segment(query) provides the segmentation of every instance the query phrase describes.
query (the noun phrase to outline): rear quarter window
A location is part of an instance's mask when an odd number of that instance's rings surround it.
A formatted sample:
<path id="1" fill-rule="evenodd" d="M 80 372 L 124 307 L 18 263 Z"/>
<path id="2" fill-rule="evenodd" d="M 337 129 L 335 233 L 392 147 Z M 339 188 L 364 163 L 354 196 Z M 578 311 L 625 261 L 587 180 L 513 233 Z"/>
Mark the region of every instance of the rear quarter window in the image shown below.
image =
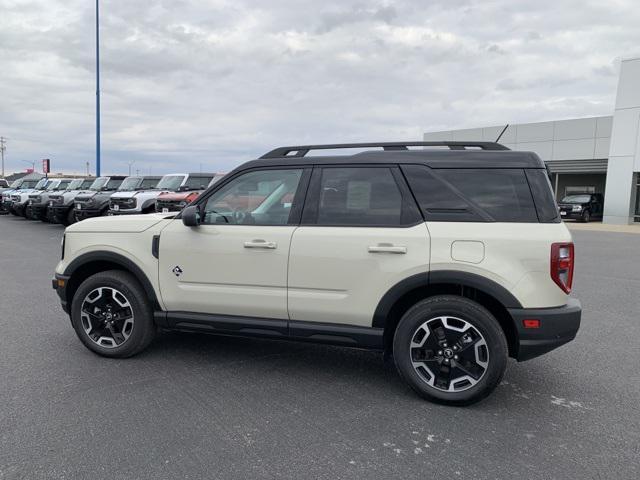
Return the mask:
<path id="1" fill-rule="evenodd" d="M 545 223 L 556 223 L 561 222 L 553 192 L 546 170 L 540 169 L 529 169 L 525 171 L 529 183 L 534 200 L 537 213 L 540 222 Z"/>
<path id="2" fill-rule="evenodd" d="M 427 220 L 434 221 L 483 222 L 507 222 L 538 223 L 538 217 L 524 169 L 432 169 L 419 165 L 402 166 L 411 188 Z"/>

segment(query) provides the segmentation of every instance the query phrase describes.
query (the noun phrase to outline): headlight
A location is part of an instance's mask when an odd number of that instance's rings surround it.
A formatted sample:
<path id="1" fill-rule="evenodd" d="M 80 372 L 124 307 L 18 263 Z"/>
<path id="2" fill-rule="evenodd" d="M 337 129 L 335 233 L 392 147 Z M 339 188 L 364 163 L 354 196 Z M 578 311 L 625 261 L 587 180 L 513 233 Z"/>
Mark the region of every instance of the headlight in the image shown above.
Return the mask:
<path id="1" fill-rule="evenodd" d="M 582 210 L 582 206 L 580 205 L 575 205 L 572 207 L 572 211 L 577 212 Z"/>

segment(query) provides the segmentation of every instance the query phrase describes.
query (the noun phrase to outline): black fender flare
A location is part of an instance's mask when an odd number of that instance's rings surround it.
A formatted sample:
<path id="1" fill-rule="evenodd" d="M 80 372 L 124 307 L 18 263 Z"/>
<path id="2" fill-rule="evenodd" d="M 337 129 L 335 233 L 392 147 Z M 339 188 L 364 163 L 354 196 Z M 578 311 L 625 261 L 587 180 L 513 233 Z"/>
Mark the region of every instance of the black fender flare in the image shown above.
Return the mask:
<path id="1" fill-rule="evenodd" d="M 438 270 L 410 276 L 401 281 L 388 290 L 379 302 L 373 315 L 372 328 L 384 328 L 388 317 L 393 307 L 399 299 L 409 292 L 418 288 L 426 288 L 440 284 L 454 284 L 473 288 L 493 297 L 507 309 L 516 308 L 523 308 L 519 301 L 505 288 L 494 281 L 480 275 L 463 271 L 447 270 Z"/>
<path id="2" fill-rule="evenodd" d="M 160 305 L 155 291 L 153 286 L 144 272 L 132 261 L 122 255 L 113 252 L 105 251 L 97 251 L 83 254 L 73 260 L 66 268 L 63 274 L 73 282 L 73 274 L 82 267 L 90 263 L 97 262 L 107 262 L 115 264 L 132 274 L 140 283 L 148 297 L 152 302 L 155 310 L 160 310 Z M 71 299 L 68 299 L 70 305 Z"/>

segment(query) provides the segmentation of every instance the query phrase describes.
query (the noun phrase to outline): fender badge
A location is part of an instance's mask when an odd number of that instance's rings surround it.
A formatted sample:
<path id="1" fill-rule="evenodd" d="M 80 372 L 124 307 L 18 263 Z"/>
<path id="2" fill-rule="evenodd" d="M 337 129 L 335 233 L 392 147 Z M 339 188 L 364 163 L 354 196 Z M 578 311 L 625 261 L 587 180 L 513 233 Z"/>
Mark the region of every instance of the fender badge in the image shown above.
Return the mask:
<path id="1" fill-rule="evenodd" d="M 177 277 L 179 277 L 183 272 L 183 270 L 178 266 L 177 266 L 173 268 L 172 271 L 175 275 Z"/>

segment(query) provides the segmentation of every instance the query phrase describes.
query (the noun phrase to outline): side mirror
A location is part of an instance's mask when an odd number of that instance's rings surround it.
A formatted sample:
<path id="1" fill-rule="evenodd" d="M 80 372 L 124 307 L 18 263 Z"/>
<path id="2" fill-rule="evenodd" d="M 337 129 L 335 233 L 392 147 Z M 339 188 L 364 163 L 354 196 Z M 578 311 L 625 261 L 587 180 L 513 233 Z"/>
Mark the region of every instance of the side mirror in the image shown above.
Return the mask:
<path id="1" fill-rule="evenodd" d="M 182 211 L 181 217 L 184 225 L 188 227 L 195 227 L 199 226 L 200 222 L 200 217 L 199 208 L 196 204 L 192 206 L 185 207 Z"/>

